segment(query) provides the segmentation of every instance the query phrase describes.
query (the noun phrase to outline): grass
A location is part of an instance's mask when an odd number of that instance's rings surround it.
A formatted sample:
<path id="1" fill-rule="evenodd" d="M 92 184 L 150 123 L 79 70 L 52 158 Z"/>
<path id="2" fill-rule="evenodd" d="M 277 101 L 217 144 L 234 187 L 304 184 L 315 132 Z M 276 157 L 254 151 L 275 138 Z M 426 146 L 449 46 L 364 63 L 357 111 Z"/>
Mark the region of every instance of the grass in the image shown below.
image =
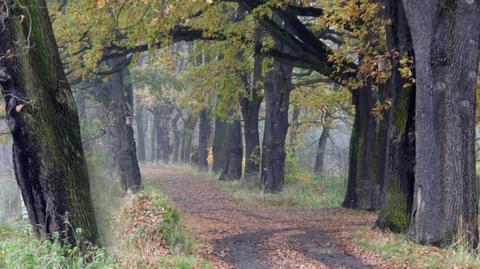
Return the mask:
<path id="1" fill-rule="evenodd" d="M 143 268 L 176 268 L 180 269 L 201 268 L 212 268 L 207 262 L 192 255 L 194 244 L 190 235 L 186 232 L 180 219 L 181 215 L 157 189 L 147 187 L 147 190 L 134 194 L 128 194 L 123 198 L 119 200 L 116 208 L 111 207 L 108 229 L 101 229 L 101 231 L 111 231 L 111 234 L 104 235 L 108 244 L 103 248 L 94 248 L 83 250 L 77 248 L 63 247 L 58 241 L 42 240 L 36 237 L 33 233 L 31 227 L 25 220 L 0 223 L 0 268 L 25 269 L 72 269 Z M 81 232 L 76 235 L 81 237 Z"/>
<path id="2" fill-rule="evenodd" d="M 439 248 L 432 246 L 427 246 L 421 245 L 411 240 L 407 236 L 383 231 L 377 229 L 359 228 L 351 232 L 351 237 L 354 242 L 366 249 L 380 254 L 386 258 L 393 259 L 407 266 L 404 268 L 433 268 L 437 269 L 446 268 L 480 268 L 480 257 L 477 253 L 469 251 L 461 241 L 444 249 Z"/>
<path id="3" fill-rule="evenodd" d="M 248 204 L 262 204 L 274 206 L 287 207 L 312 208 L 329 207 L 337 207 L 341 204 L 344 195 L 343 184 L 343 179 L 336 178 L 324 179 L 309 175 L 306 179 L 287 182 L 282 191 L 274 194 L 263 193 L 257 183 L 249 184 L 242 181 L 236 181 L 218 182 L 219 186 L 235 199 Z"/>
<path id="4" fill-rule="evenodd" d="M 81 269 L 86 268 L 91 269 L 116 268 L 114 260 L 112 256 L 107 255 L 104 249 L 92 249 L 81 251 L 77 248 L 62 247 L 58 241 L 40 240 L 32 232 L 31 226 L 24 221 L 19 221 L 11 222 L 0 223 L 0 268 L 19 269 L 41 269 L 46 268 L 57 269 Z"/>

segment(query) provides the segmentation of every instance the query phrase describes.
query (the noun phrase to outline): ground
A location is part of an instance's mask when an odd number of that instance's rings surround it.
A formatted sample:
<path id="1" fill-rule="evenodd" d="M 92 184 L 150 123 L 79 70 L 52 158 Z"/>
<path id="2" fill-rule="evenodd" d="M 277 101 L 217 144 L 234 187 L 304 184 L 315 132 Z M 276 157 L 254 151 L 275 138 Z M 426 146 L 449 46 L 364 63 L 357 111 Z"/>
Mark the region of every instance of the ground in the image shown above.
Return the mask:
<path id="1" fill-rule="evenodd" d="M 247 269 L 280 268 L 399 268 L 391 261 L 383 260 L 380 255 L 369 253 L 354 245 L 348 237 L 351 230 L 356 227 L 372 226 L 376 215 L 366 212 L 360 212 L 339 208 L 304 209 L 273 207 L 260 205 L 256 206 L 247 205 L 230 199 L 226 193 L 218 188 L 214 181 L 200 178 L 201 176 L 174 167 L 143 166 L 142 171 L 143 175 L 159 185 L 175 206 L 184 213 L 183 218 L 188 228 L 197 240 L 200 246 L 196 254 L 212 262 L 215 268 L 243 268 Z"/>

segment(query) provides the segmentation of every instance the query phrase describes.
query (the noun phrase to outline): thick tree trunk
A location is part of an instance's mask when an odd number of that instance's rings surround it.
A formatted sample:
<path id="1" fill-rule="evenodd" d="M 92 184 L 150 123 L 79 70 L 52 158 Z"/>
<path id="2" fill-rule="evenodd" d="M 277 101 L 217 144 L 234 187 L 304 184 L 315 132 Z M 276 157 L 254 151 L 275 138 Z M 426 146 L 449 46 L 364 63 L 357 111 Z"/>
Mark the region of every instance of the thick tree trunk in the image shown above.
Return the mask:
<path id="1" fill-rule="evenodd" d="M 141 187 L 141 177 L 138 163 L 136 155 L 136 148 L 132 124 L 133 118 L 132 112 L 133 106 L 132 87 L 130 83 L 125 82 L 128 76 L 128 68 L 110 76 L 104 84 L 104 90 L 100 95 L 101 104 L 110 112 L 110 126 L 109 131 L 112 138 L 113 153 L 115 165 L 120 177 L 121 183 L 124 191 L 130 190 L 135 191 Z M 108 61 L 109 66 L 115 66 L 121 59 Z"/>
<path id="2" fill-rule="evenodd" d="M 398 232 L 406 231 L 410 222 L 413 198 L 415 153 L 414 123 L 415 95 L 415 87 L 406 90 L 403 86 L 406 81 L 402 78 L 399 71 L 401 57 L 413 57 L 412 41 L 401 1 L 387 0 L 385 7 L 385 17 L 392 22 L 386 26 L 387 41 L 388 51 L 398 51 L 399 57 L 392 58 L 392 74 L 384 88 L 389 94 L 392 104 L 389 111 L 387 145 L 384 169 L 384 182 L 381 208 L 377 222 L 378 227 Z"/>
<path id="3" fill-rule="evenodd" d="M 321 135 L 318 142 L 316 156 L 315 164 L 314 168 L 314 172 L 322 176 L 324 175 L 324 163 L 326 150 L 326 146 L 330 133 L 330 129 L 331 127 L 327 125 L 324 125 Z"/>
<path id="4" fill-rule="evenodd" d="M 227 123 L 227 133 L 225 149 L 226 152 L 223 170 L 219 180 L 237 180 L 241 178 L 242 174 L 243 145 L 242 141 L 241 124 L 240 120 L 234 120 L 233 122 Z"/>
<path id="5" fill-rule="evenodd" d="M 139 161 L 141 162 L 145 162 L 146 158 L 145 145 L 145 137 L 144 116 L 144 109 L 142 105 L 137 101 L 135 105 L 136 105 L 135 110 L 136 111 L 135 115 L 137 134 L 137 156 Z"/>
<path id="6" fill-rule="evenodd" d="M 285 161 L 286 157 L 285 146 L 286 137 L 288 126 L 289 99 L 292 88 L 291 75 L 293 68 L 291 65 L 286 64 L 274 59 L 272 69 L 266 74 L 264 86 L 266 111 L 265 125 L 265 129 L 262 148 L 262 170 L 261 181 L 262 189 L 267 192 L 278 192 L 282 190 L 284 184 L 285 166 Z"/>
<path id="7" fill-rule="evenodd" d="M 183 133 L 181 147 L 181 159 L 183 162 L 190 163 L 191 159 L 192 149 L 192 144 L 194 133 L 195 128 L 198 117 L 198 115 L 194 113 L 190 113 L 184 123 Z"/>
<path id="8" fill-rule="evenodd" d="M 198 160 L 197 164 L 200 170 L 208 171 L 208 144 L 210 136 L 211 128 L 211 121 L 208 109 L 204 109 L 200 112 L 199 119 L 199 129 Z"/>
<path id="9" fill-rule="evenodd" d="M 217 118 L 215 121 L 215 127 L 214 134 L 212 151 L 213 155 L 213 161 L 212 170 L 217 173 L 221 172 L 225 166 L 226 154 L 226 149 L 227 129 L 227 124 L 222 120 Z"/>
<path id="10" fill-rule="evenodd" d="M 476 91 L 480 29 L 480 1 L 428 0 L 404 1 L 403 2 L 411 32 L 415 52 L 416 74 L 416 114 L 415 125 L 416 153 L 414 197 L 412 223 L 410 227 L 419 242 L 440 245 L 465 237 L 471 246 L 476 247 L 478 240 L 477 216 L 478 212 L 477 182 L 475 174 L 475 123 Z"/>
<path id="11" fill-rule="evenodd" d="M 16 14 L 13 18 L 0 18 L 4 23 L 0 30 L 0 55 L 12 55 L 0 58 L 0 84 L 6 103 L 7 118 L 13 139 L 13 160 L 16 177 L 33 228 L 39 234 L 51 235 L 57 231 L 61 238 L 72 244 L 76 244 L 75 229 L 81 228 L 86 239 L 94 243 L 98 240 L 93 208 L 90 196 L 88 174 L 81 142 L 80 129 L 75 102 L 64 72 L 51 26 L 45 1 L 24 0 L 19 2 L 26 8 L 11 7 L 10 14 Z M 26 17 L 24 22 L 20 23 L 19 16 Z M 29 38 L 30 48 L 25 47 Z M 7 13 L 2 9 L 2 15 Z"/>
<path id="12" fill-rule="evenodd" d="M 355 105 L 355 115 L 350 144 L 349 163 L 349 167 L 347 183 L 347 192 L 342 206 L 349 208 L 367 210 L 372 210 L 376 209 L 377 201 L 378 197 L 376 171 L 375 166 L 371 164 L 374 163 L 376 159 L 375 155 L 378 153 L 374 146 L 376 142 L 376 122 L 371 112 L 376 100 L 370 85 L 353 92 L 353 101 Z"/>

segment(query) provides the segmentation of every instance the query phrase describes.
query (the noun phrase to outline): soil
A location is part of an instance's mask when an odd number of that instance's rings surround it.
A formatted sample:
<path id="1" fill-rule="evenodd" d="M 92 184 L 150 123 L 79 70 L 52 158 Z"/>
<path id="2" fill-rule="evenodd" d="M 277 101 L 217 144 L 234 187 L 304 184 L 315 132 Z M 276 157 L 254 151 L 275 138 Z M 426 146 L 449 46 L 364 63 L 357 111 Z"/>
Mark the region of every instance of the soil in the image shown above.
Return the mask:
<path id="1" fill-rule="evenodd" d="M 195 254 L 210 261 L 215 268 L 263 269 L 272 268 L 399 268 L 403 267 L 376 254 L 369 252 L 354 244 L 348 237 L 350 231 L 356 227 L 372 226 L 376 217 L 374 213 L 357 211 L 341 208 L 325 208 L 313 209 L 285 208 L 261 205 L 253 206 L 233 200 L 211 180 L 207 180 L 179 168 L 160 166 L 143 166 L 142 175 L 159 184 L 162 190 L 170 199 L 176 208 L 183 212 L 182 218 L 200 246 Z"/>

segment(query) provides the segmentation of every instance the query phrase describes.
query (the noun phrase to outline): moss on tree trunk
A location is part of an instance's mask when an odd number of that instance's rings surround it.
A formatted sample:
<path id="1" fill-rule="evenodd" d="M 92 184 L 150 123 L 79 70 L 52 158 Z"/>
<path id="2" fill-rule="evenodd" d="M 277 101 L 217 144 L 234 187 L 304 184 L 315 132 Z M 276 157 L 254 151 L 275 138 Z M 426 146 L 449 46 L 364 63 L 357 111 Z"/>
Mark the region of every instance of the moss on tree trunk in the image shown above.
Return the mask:
<path id="1" fill-rule="evenodd" d="M 50 22 L 45 0 L 19 0 L 24 9 L 16 8 L 11 10 L 11 17 L 5 21 L 5 27 L 0 33 L 0 55 L 7 55 L 11 52 L 15 53 L 10 57 L 1 59 L 0 67 L 8 75 L 7 79 L 1 81 L 2 89 L 7 105 L 9 126 L 13 137 L 13 157 L 16 176 L 30 220 L 36 232 L 50 236 L 55 232 L 59 233 L 61 238 L 73 244 L 76 243 L 75 229 L 81 228 L 86 239 L 94 243 L 97 241 L 97 232 L 92 203 L 90 197 L 88 175 L 81 142 L 79 122 L 75 103 L 61 63 Z M 19 16 L 25 16 L 25 21 L 20 24 Z"/>

